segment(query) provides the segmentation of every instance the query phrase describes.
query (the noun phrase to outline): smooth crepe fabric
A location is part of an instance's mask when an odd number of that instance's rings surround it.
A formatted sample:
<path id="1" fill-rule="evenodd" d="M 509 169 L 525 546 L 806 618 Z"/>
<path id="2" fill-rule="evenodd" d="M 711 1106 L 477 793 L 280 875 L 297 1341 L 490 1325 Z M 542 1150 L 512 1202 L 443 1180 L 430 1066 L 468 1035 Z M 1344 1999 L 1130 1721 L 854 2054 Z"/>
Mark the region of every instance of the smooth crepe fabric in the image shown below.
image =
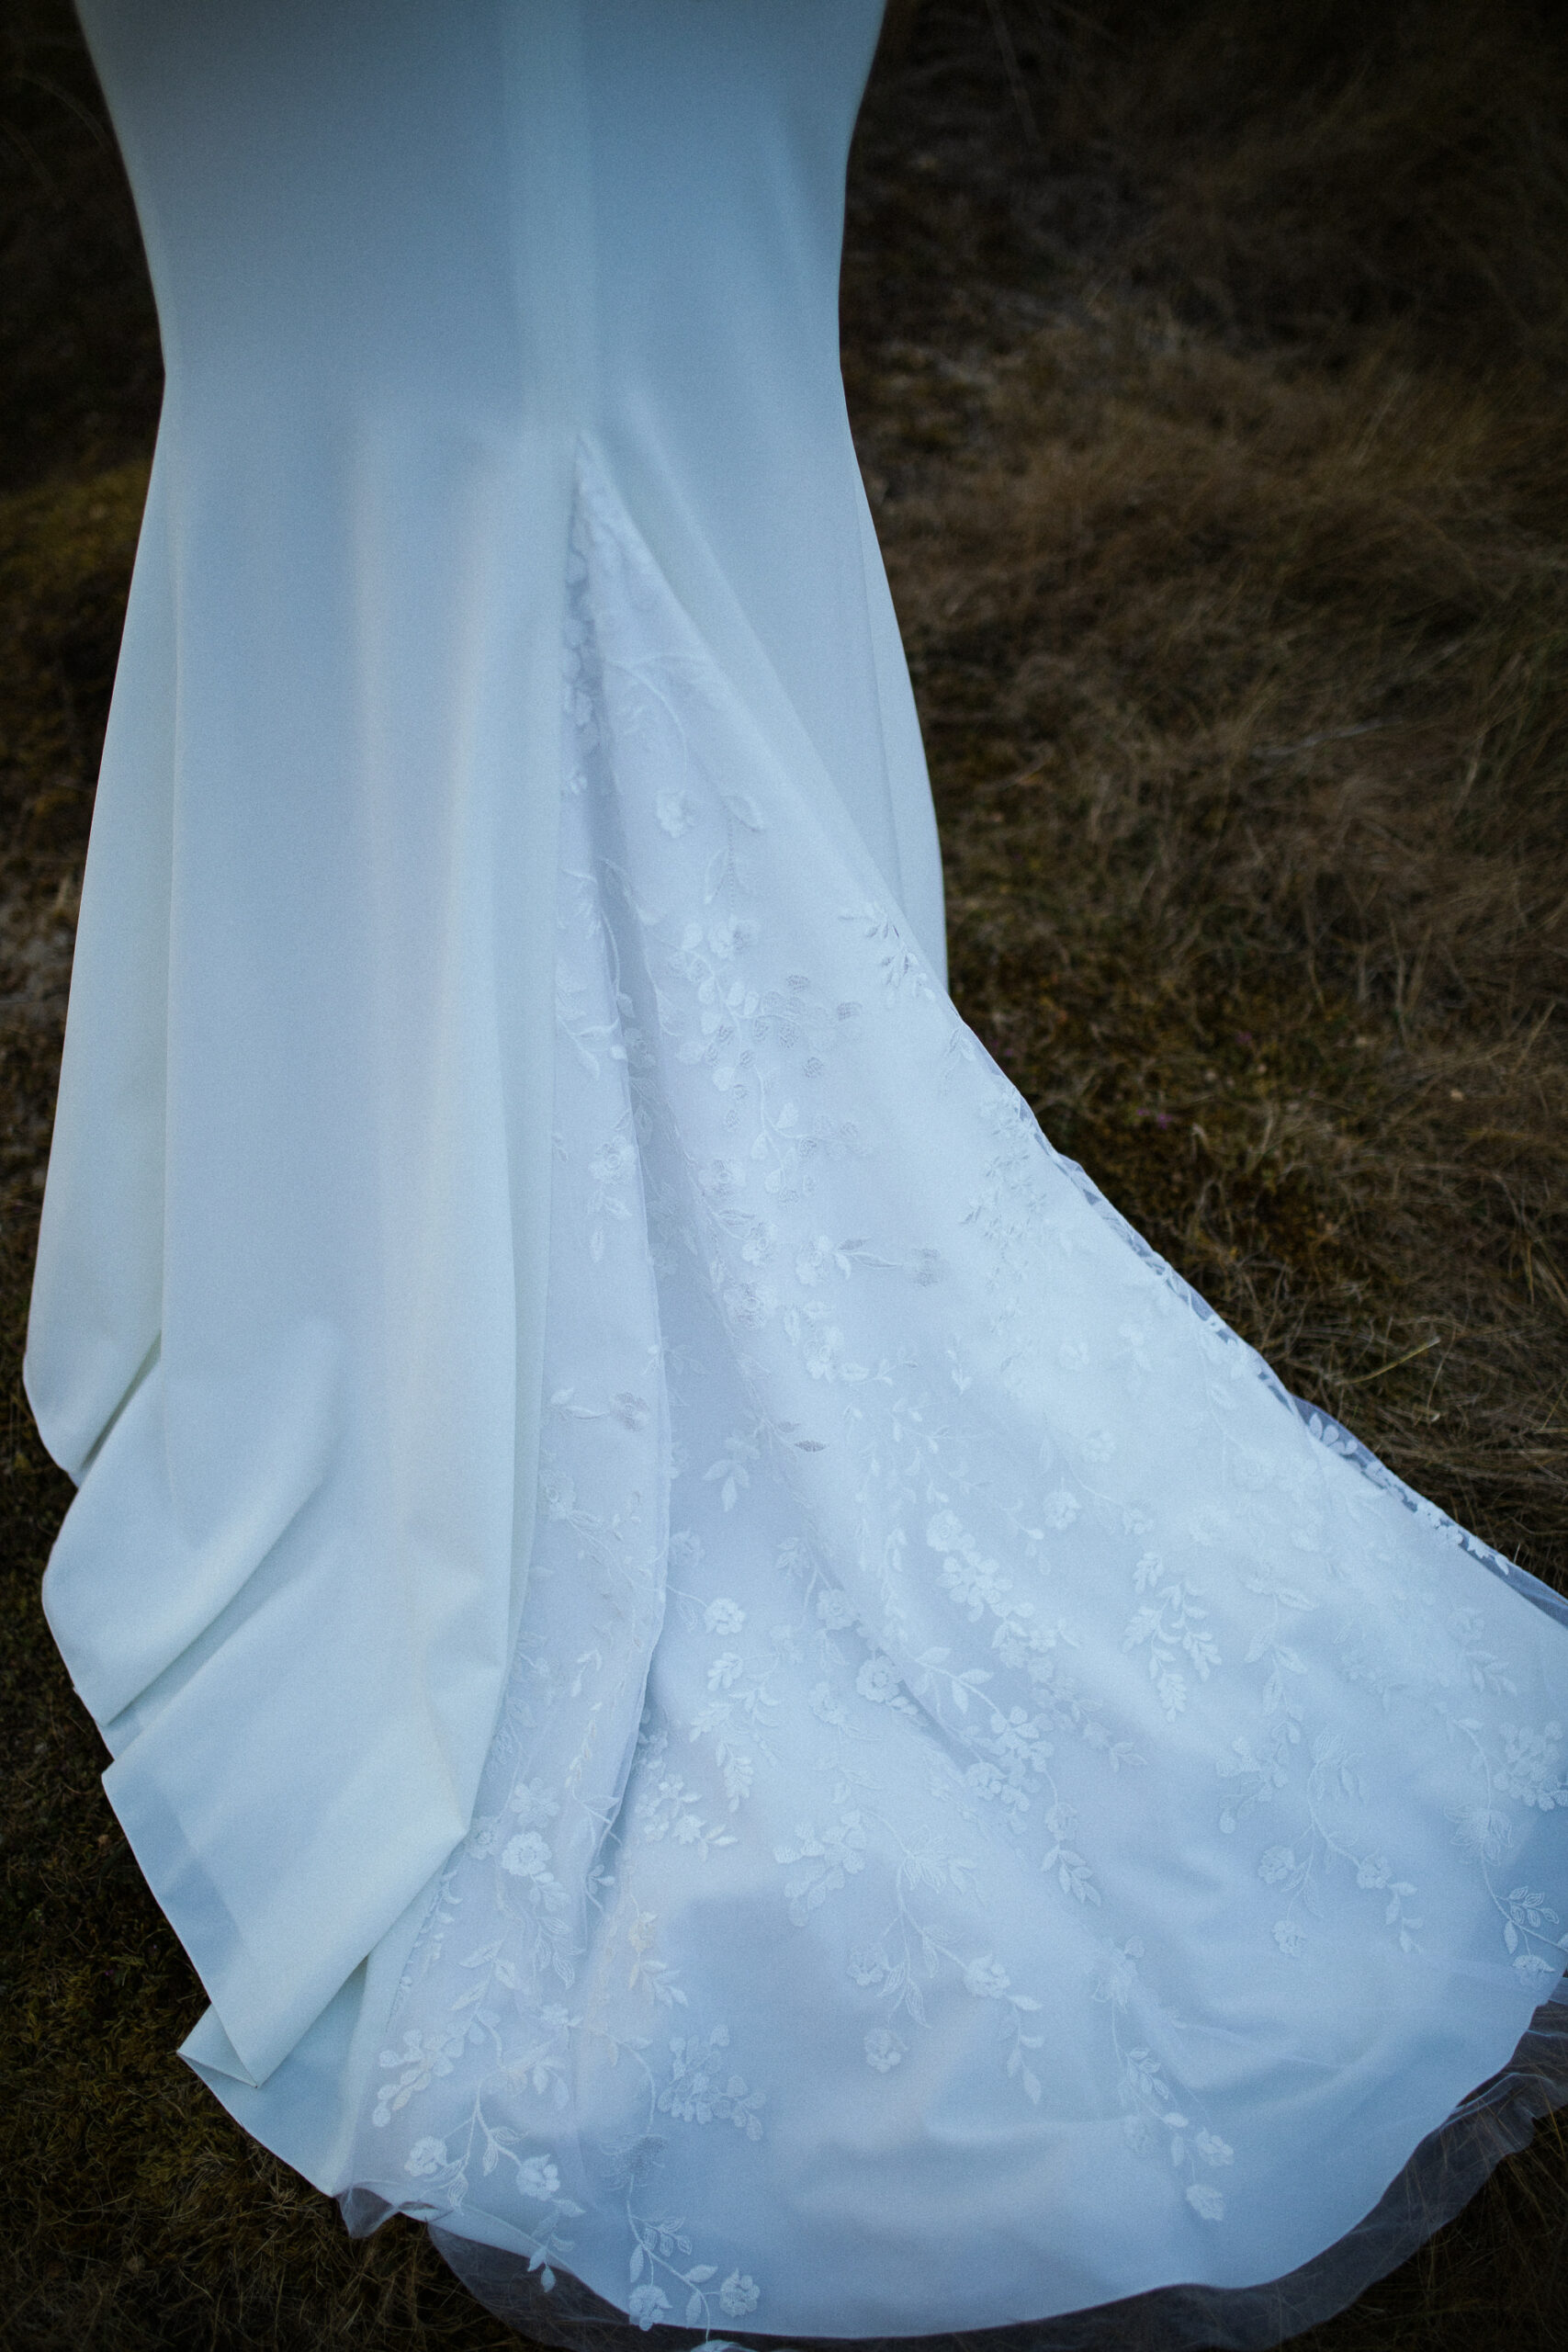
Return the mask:
<path id="1" fill-rule="evenodd" d="M 548 2286 L 557 2265 L 636 2324 L 873 2336 L 1035 2321 L 1190 2279 L 1245 2290 L 1339 2245 L 1474 2083 L 1506 2064 L 1562 1970 L 1568 1644 L 1558 1604 L 1293 1401 L 1046 1143 L 945 998 L 940 867 L 917 723 L 838 380 L 836 296 L 845 154 L 880 11 L 859 0 L 92 0 L 82 10 L 132 175 L 163 322 L 169 380 L 89 856 L 27 1363 L 49 1447 L 80 1482 L 45 1585 L 51 1624 L 111 1748 L 110 1800 L 213 2002 L 186 2053 L 244 2123 L 364 2220 L 401 2206 Z"/>
<path id="2" fill-rule="evenodd" d="M 244 2072 L 268 2075 L 463 1835 L 498 1707 L 529 1553 L 543 1320 L 560 630 L 571 466 L 579 435 L 592 435 L 682 596 L 809 789 L 847 812 L 940 960 L 941 875 L 917 723 L 849 434 L 836 362 L 836 277 L 846 145 L 877 28 L 874 5 L 784 6 L 707 9 L 671 74 L 664 8 L 129 1 L 83 11 L 146 223 L 169 379 L 89 861 L 28 1349 L 28 1388 L 50 1449 L 83 1483 L 48 1577 L 50 1619 L 115 1753 L 110 1797 L 201 1972 Z"/>

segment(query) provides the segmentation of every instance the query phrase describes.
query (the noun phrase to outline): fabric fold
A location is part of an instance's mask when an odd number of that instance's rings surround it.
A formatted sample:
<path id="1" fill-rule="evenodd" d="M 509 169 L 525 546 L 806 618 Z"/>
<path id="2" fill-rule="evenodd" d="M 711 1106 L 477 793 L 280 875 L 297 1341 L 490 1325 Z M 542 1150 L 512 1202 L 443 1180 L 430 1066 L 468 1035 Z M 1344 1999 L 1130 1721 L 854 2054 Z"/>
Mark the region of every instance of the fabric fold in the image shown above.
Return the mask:
<path id="1" fill-rule="evenodd" d="M 168 366 L 165 406 L 97 799 L 29 1335 L 28 1386 L 49 1447 L 83 1484 L 51 1566 L 46 1603 L 73 1677 L 114 1751 L 110 1797 L 213 1997 L 235 2061 L 259 2083 L 374 1956 L 468 1828 L 522 1618 L 534 1542 L 552 1205 L 553 918 L 561 760 L 560 651 L 574 452 L 581 433 L 615 442 L 633 493 L 670 515 L 666 557 L 727 619 L 732 651 L 825 800 L 851 795 L 894 869 L 924 842 L 909 887 L 937 922 L 941 878 L 912 707 L 895 742 L 870 679 L 824 657 L 891 618 L 856 521 L 857 481 L 828 329 L 847 139 L 874 34 L 874 0 L 818 17 L 809 74 L 791 10 L 714 20 L 713 82 L 682 96 L 694 123 L 729 94 L 743 215 L 792 260 L 799 334 L 761 368 L 739 342 L 694 406 L 663 375 L 664 356 L 724 326 L 722 247 L 740 231 L 694 186 L 668 190 L 719 270 L 683 324 L 649 274 L 647 176 L 671 130 L 661 21 L 618 0 L 446 11 L 412 0 L 252 9 L 242 0 L 91 0 L 83 14 L 145 224 Z M 829 590 L 817 609 L 782 594 L 765 533 L 780 492 Z M 784 470 L 746 469 L 789 422 Z M 758 106 L 756 40 L 786 110 Z"/>

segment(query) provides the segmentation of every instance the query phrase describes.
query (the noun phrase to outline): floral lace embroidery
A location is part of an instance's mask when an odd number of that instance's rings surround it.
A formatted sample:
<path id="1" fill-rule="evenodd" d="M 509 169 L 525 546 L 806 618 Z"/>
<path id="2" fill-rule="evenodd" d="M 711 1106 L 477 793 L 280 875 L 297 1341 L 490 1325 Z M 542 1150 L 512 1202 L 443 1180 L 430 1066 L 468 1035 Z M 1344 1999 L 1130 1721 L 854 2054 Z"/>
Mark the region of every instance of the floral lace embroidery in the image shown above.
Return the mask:
<path id="1" fill-rule="evenodd" d="M 1567 1804 L 1559 1724 L 1542 1712 L 1535 1616 L 1505 1590 L 1508 1566 L 1418 1501 L 1335 1425 L 1305 1411 L 1059 1155 L 934 984 L 896 908 L 755 743 L 632 529 L 584 459 L 570 571 L 558 971 L 557 1154 L 539 1528 L 515 1664 L 470 1836 L 450 1864 L 413 1954 L 360 2147 L 359 2175 L 411 2212 L 500 2215 L 546 2283 L 568 2262 L 642 2326 L 793 2324 L 764 2264 L 724 2217 L 765 2173 L 775 2120 L 797 2094 L 750 2001 L 750 1973 L 795 1936 L 837 2095 L 874 2119 L 961 2048 L 967 2098 L 996 2138 L 1060 2122 L 1089 2080 L 1141 2178 L 1128 2210 L 1173 2199 L 1181 2227 L 1226 2225 L 1262 2129 L 1246 2089 L 1207 2090 L 1201 1983 L 1166 1990 L 1163 1938 L 1215 1917 L 1281 2015 L 1350 1947 L 1381 1998 L 1421 2011 L 1417 1954 L 1480 1953 L 1483 1929 L 1522 1988 L 1543 1989 L 1562 1967 L 1558 1915 L 1518 1871 L 1529 1820 Z M 733 1917 L 753 1939 L 743 1961 L 711 1924 Z"/>

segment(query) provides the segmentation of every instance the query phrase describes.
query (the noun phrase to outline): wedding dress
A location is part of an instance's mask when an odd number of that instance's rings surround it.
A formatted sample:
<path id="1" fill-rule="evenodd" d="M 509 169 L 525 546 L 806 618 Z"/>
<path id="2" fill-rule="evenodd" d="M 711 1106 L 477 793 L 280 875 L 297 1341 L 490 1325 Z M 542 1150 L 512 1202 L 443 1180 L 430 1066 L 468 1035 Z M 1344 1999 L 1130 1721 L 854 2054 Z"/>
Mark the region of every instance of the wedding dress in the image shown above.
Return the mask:
<path id="1" fill-rule="evenodd" d="M 107 1793 L 212 2002 L 184 2052 L 241 2122 L 342 2201 L 351 2228 L 413 2213 L 476 2290 L 539 2339 L 581 2345 L 619 2327 L 777 2340 L 1010 2331 L 1020 2343 L 1270 2343 L 1339 2306 L 1446 2216 L 1568 2086 L 1560 1983 L 1568 1911 L 1568 1610 L 1296 1400 L 1049 1144 L 945 995 L 940 868 L 916 718 L 837 377 L 836 292 L 845 155 L 880 9 L 862 0 L 83 0 L 146 234 L 169 378 L 91 842 L 30 1332 L 28 1385 L 48 1446 L 80 1483 L 47 1574 L 50 1623 L 112 1752 Z"/>

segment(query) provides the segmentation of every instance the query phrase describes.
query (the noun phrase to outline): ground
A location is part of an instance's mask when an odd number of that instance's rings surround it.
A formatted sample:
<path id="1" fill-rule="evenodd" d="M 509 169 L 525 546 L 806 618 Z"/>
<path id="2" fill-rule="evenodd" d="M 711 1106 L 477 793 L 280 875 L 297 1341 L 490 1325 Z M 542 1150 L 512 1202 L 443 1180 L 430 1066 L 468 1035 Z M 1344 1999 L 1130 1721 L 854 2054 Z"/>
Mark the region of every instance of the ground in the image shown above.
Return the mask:
<path id="1" fill-rule="evenodd" d="M 1064 1148 L 1278 1369 L 1449 1510 L 1547 1579 L 1568 1586 L 1568 491 L 1560 393 L 1568 350 L 1568 37 L 1554 12 L 1517 0 L 905 0 L 877 67 L 852 165 L 843 308 L 845 383 L 920 701 L 944 845 L 955 1000 Z M 10 327 L 0 386 L 0 1289 L 8 1416 L 0 1457 L 0 1752 L 4 1752 L 0 2137 L 11 2188 L 0 2335 L 30 2352 L 501 2346 L 507 2339 L 403 2224 L 351 2245 L 329 2204 L 243 2140 L 170 2053 L 202 2006 L 198 1986 L 141 1884 L 96 1782 L 105 1758 L 44 1633 L 37 1581 L 69 1488 L 40 1452 L 18 1384 L 21 1339 L 92 786 L 157 406 L 157 341 L 128 203 L 73 23 L 58 0 L 14 0 L 0 39 L 0 251 Z M 1307 2344 L 1339 2352 L 1544 2347 L 1568 2336 L 1568 2151 L 1551 2125 L 1423 2256 Z"/>

